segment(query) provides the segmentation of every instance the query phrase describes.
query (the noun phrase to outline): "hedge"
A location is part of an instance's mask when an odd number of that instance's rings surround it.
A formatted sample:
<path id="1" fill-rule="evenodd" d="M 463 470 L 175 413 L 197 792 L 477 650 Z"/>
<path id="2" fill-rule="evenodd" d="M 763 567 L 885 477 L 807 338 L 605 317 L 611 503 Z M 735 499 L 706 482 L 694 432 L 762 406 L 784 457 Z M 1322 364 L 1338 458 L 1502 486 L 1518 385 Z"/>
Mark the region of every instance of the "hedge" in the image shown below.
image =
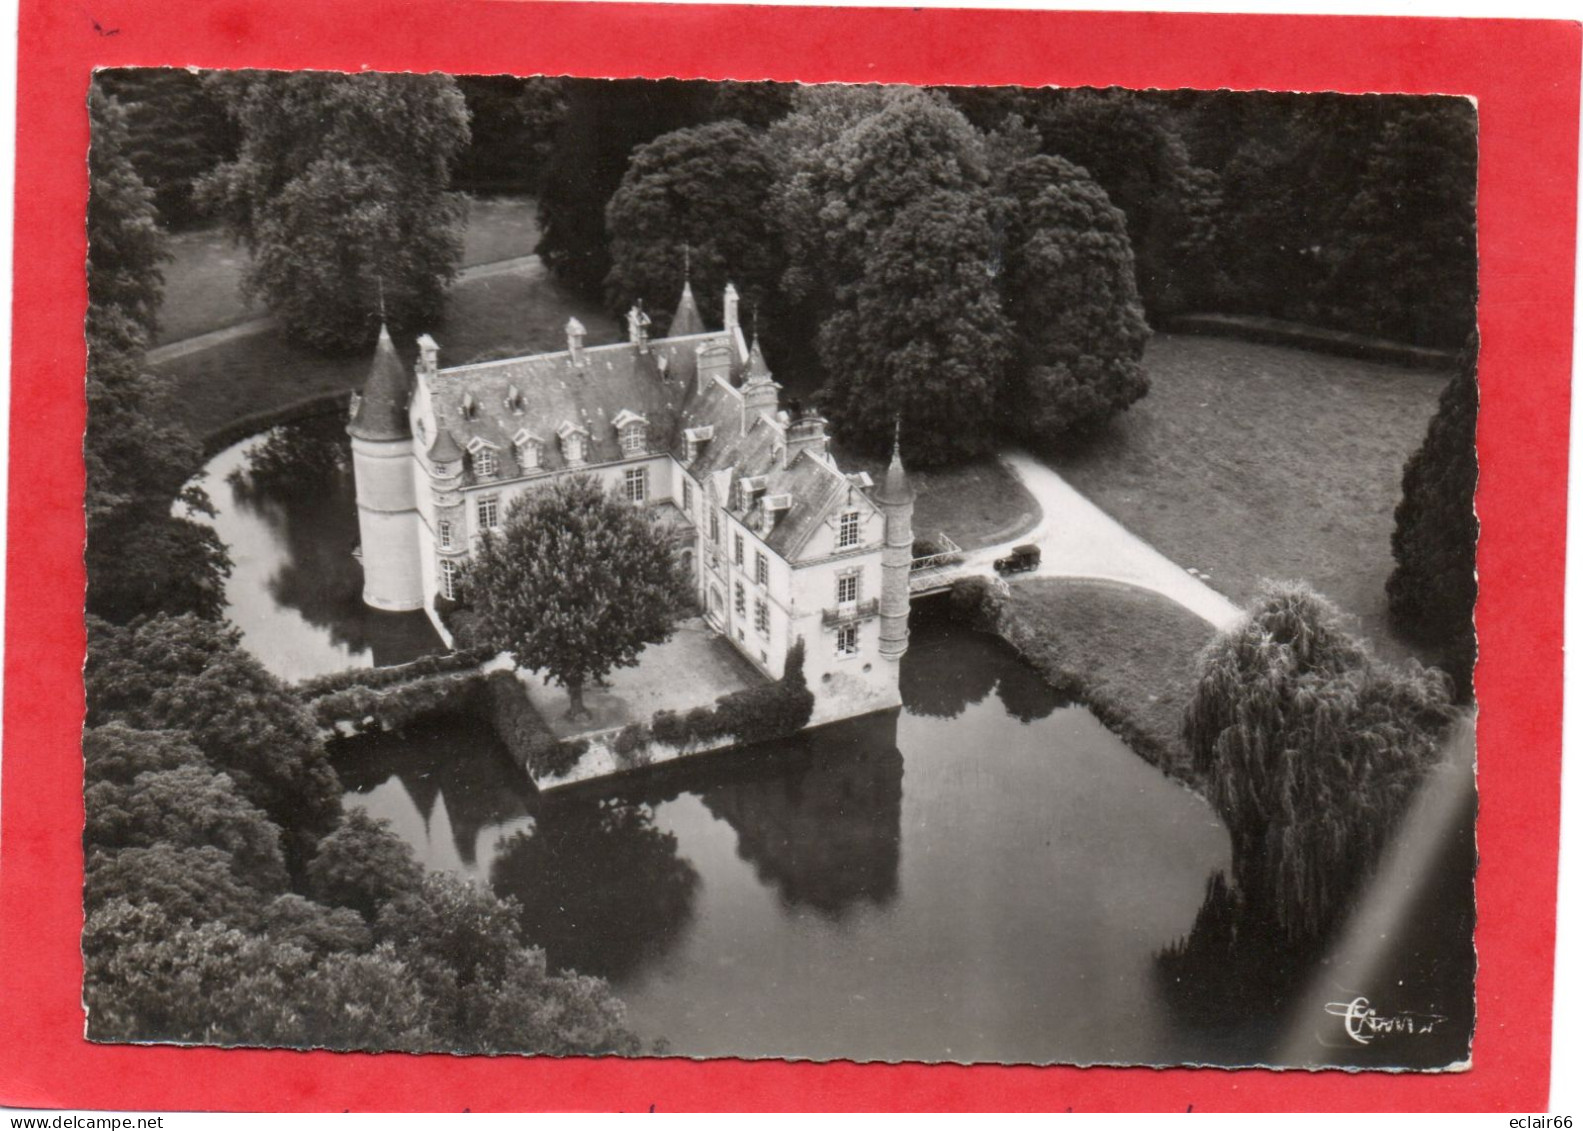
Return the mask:
<path id="1" fill-rule="evenodd" d="M 495 733 L 514 758 L 535 780 L 561 776 L 571 769 L 588 749 L 587 741 L 561 742 L 530 701 L 521 682 L 513 672 L 502 670 L 490 674 L 484 681 L 484 711 Z"/>
<path id="2" fill-rule="evenodd" d="M 718 698 L 715 708 L 695 707 L 683 715 L 669 709 L 656 712 L 648 728 L 633 723 L 617 736 L 612 749 L 623 760 L 633 751 L 646 746 L 650 739 L 679 747 L 710 742 L 732 735 L 740 745 L 750 745 L 793 734 L 803 729 L 811 718 L 815 700 L 804 675 L 804 645 L 800 639 L 788 650 L 783 677 L 778 681 L 733 692 Z"/>
<path id="3" fill-rule="evenodd" d="M 471 712 L 476 705 L 476 697 L 484 685 L 485 677 L 477 672 L 447 673 L 409 680 L 384 689 L 357 685 L 323 694 L 310 704 L 316 720 L 321 726 L 332 727 L 343 720 L 360 726 L 370 717 L 380 729 L 398 730 L 424 719 Z"/>
<path id="4" fill-rule="evenodd" d="M 313 700 L 333 692 L 359 687 L 371 689 L 382 688 L 433 675 L 475 668 L 490 657 L 484 650 L 461 650 L 453 652 L 425 656 L 403 665 L 377 668 L 349 669 L 301 681 L 295 685 L 295 691 L 306 700 Z"/>

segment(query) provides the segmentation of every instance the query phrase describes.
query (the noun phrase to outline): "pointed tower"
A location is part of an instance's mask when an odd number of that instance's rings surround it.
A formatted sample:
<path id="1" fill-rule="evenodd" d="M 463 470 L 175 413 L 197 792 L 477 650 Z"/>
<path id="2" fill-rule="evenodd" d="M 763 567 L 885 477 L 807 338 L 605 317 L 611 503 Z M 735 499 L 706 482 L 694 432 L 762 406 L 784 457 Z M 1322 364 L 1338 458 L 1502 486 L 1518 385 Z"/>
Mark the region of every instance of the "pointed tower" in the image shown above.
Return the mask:
<path id="1" fill-rule="evenodd" d="M 408 414 L 413 382 L 398 356 L 386 327 L 382 324 L 370 374 L 347 429 L 351 437 L 364 578 L 364 602 L 375 608 L 394 611 L 416 610 L 424 605 L 413 460 L 413 440 Z"/>
<path id="2" fill-rule="evenodd" d="M 757 419 L 757 414 L 767 412 L 773 416 L 778 411 L 780 386 L 775 382 L 761 350 L 756 334 L 753 339 L 748 364 L 741 389 L 745 421 L 745 425 Z"/>
<path id="3" fill-rule="evenodd" d="M 684 283 L 681 297 L 666 335 L 673 338 L 704 333 L 706 329 L 697 305 L 689 280 Z"/>
<path id="4" fill-rule="evenodd" d="M 892 458 L 883 483 L 873 497 L 884 515 L 884 547 L 882 553 L 882 577 L 880 615 L 880 653 L 885 659 L 896 662 L 907 652 L 909 639 L 910 588 L 909 579 L 913 554 L 912 519 L 915 493 L 908 482 L 899 451 L 899 422 Z"/>

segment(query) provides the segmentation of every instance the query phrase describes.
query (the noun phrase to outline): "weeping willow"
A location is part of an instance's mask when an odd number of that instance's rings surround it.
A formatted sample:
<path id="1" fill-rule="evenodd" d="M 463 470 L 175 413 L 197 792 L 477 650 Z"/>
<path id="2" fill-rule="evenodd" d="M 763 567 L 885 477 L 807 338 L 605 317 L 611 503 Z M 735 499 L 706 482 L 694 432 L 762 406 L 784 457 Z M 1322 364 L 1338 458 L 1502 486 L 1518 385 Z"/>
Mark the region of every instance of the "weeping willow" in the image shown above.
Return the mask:
<path id="1" fill-rule="evenodd" d="M 1441 672 L 1411 662 L 1402 670 L 1383 664 L 1342 628 L 1337 608 L 1304 585 L 1265 585 L 1246 619 L 1216 638 L 1199 657 L 1199 683 L 1184 720 L 1194 765 L 1232 837 L 1232 880 L 1246 906 L 1264 912 L 1293 940 L 1316 938 L 1327 929 L 1374 864 L 1425 772 L 1438 760 L 1438 742 L 1453 715 L 1450 681 Z"/>

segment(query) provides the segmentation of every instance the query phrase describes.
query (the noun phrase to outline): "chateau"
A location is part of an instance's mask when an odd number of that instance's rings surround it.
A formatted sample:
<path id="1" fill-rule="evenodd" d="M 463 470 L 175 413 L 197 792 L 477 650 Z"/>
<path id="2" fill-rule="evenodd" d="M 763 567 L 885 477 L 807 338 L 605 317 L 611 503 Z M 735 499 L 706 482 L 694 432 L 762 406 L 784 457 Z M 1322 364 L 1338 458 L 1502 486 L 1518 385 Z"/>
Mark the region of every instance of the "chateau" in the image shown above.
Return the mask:
<path id="1" fill-rule="evenodd" d="M 677 549 L 708 623 L 766 676 L 780 677 L 789 647 L 802 638 L 817 723 L 899 705 L 898 664 L 907 647 L 913 499 L 898 452 L 878 487 L 866 473 L 844 474 L 829 451 L 825 420 L 812 411 L 789 416 L 756 338 L 749 344 L 740 324 L 738 294 L 726 286 L 722 330 L 706 330 L 688 282 L 664 339 L 650 339 L 650 319 L 637 307 L 627 315 L 628 341 L 588 347 L 581 323 L 569 320 L 564 351 L 441 369 L 434 339 L 420 336 L 416 369 L 410 376 L 382 327 L 368 383 L 353 399 L 350 423 L 366 604 L 384 610 L 434 610 L 438 597 L 455 598 L 458 572 L 484 531 L 502 526 L 514 498 L 570 471 L 590 475 L 634 506 L 649 508 Z"/>

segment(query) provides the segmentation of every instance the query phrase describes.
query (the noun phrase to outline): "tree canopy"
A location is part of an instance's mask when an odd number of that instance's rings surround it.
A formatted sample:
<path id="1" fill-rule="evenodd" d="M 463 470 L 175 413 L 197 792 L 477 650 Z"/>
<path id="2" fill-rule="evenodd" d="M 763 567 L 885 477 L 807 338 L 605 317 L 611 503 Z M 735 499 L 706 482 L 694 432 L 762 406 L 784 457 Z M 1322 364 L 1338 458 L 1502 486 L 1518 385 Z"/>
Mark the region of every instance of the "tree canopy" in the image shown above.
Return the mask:
<path id="1" fill-rule="evenodd" d="M 767 305 L 781 269 L 778 236 L 768 211 L 775 171 L 762 136 L 738 122 L 724 121 L 672 131 L 636 149 L 620 185 L 605 211 L 612 265 L 605 282 L 608 305 L 622 312 L 636 300 L 643 300 L 661 333 L 683 287 L 685 267 L 690 266 L 695 295 L 707 324 L 720 325 L 723 288 L 728 281 L 737 286 L 749 311 Z"/>
<path id="2" fill-rule="evenodd" d="M 1098 424 L 1142 397 L 1149 390 L 1141 359 L 1149 333 L 1137 291 L 1124 218 L 1099 185 L 1073 164 L 1056 157 L 1034 156 L 1013 166 L 1004 175 L 1003 207 L 1006 214 L 1006 274 L 1004 292 L 1021 353 L 1002 389 L 1002 419 L 1007 429 L 1032 441 L 1044 440 L 1075 428 Z"/>
<path id="3" fill-rule="evenodd" d="M 146 730 L 183 730 L 215 769 L 229 773 L 241 795 L 288 831 L 287 859 L 305 860 L 314 841 L 333 826 L 340 814 L 339 785 L 313 720 L 296 696 L 241 647 L 234 630 L 190 615 L 142 619 L 124 628 L 91 620 L 85 677 L 89 726 L 118 722 Z"/>
<path id="4" fill-rule="evenodd" d="M 572 475 L 519 497 L 511 506 L 503 531 L 487 533 L 467 568 L 463 584 L 476 612 L 475 643 L 512 654 L 520 665 L 544 672 L 567 688 L 574 716 L 582 711 L 582 688 L 589 679 L 601 678 L 615 668 L 634 664 L 645 645 L 665 642 L 682 611 L 686 590 L 674 553 L 648 513 L 606 494 L 592 477 Z"/>
<path id="5" fill-rule="evenodd" d="M 392 325 L 411 326 L 440 314 L 444 291 L 461 261 L 465 198 L 449 190 L 452 167 L 469 140 L 467 109 L 454 79 L 442 75 L 233 72 L 209 78 L 241 131 L 238 157 L 205 176 L 199 190 L 206 205 L 219 211 L 252 254 L 244 285 L 282 319 L 288 331 L 320 349 L 353 350 L 371 343 L 383 314 Z"/>
<path id="6" fill-rule="evenodd" d="M 160 266 L 167 256 L 150 195 L 127 157 L 124 113 L 96 86 L 90 90 L 90 190 L 88 207 L 87 422 L 85 434 L 88 611 L 118 622 L 156 611 L 219 617 L 230 561 L 215 532 L 193 516 L 211 511 L 203 490 L 186 483 L 201 461 L 201 449 L 185 429 L 169 420 L 168 383 L 147 373 L 143 352 L 156 326 L 163 284 Z M 173 513 L 172 499 L 183 504 L 186 514 Z"/>
<path id="7" fill-rule="evenodd" d="M 1476 648 L 1473 617 L 1477 595 L 1476 560 L 1478 522 L 1473 505 L 1478 476 L 1476 433 L 1478 405 L 1477 361 L 1478 344 L 1475 336 L 1465 346 L 1455 374 L 1443 392 L 1423 443 L 1405 465 L 1391 546 L 1396 565 L 1386 585 L 1392 619 L 1407 634 L 1441 650 L 1446 665 L 1464 696 L 1470 693 Z"/>
<path id="8" fill-rule="evenodd" d="M 1197 688 L 1186 713 L 1185 731 L 1194 766 L 1231 835 L 1233 881 L 1244 901 L 1294 939 L 1313 940 L 1330 927 L 1377 860 L 1424 774 L 1439 759 L 1438 744 L 1453 716 L 1447 679 L 1435 669 L 1394 669 L 1378 661 L 1343 629 L 1336 608 L 1304 586 L 1267 584 L 1243 621 L 1220 634 L 1200 656 Z"/>

